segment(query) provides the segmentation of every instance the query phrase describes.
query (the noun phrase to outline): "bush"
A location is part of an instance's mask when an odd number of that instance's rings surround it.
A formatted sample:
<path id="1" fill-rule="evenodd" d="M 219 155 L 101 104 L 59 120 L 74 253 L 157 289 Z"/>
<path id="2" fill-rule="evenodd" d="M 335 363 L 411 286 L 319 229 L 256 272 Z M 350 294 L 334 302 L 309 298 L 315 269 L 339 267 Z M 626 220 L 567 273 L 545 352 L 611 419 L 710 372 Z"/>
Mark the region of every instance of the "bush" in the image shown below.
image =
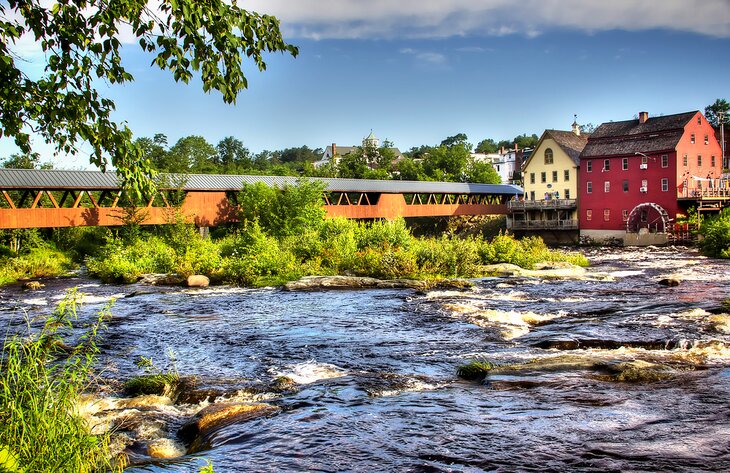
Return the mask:
<path id="1" fill-rule="evenodd" d="M 358 249 L 356 234 L 358 224 L 354 221 L 342 218 L 327 219 L 320 229 L 320 236 L 323 242 L 324 247 L 322 257 L 322 265 L 336 272 L 351 270 L 354 265 L 355 255 Z"/>
<path id="2" fill-rule="evenodd" d="M 703 253 L 707 256 L 719 258 L 730 258 L 730 209 L 724 209 L 717 217 L 705 220 L 701 225 L 700 232 L 703 238 L 700 242 L 700 246 Z"/>
<path id="3" fill-rule="evenodd" d="M 402 250 L 389 248 L 382 250 L 377 250 L 369 248 L 361 252 L 356 253 L 353 266 L 354 273 L 361 276 L 366 276 L 384 279 L 392 279 L 413 277 L 417 272 L 416 256 L 410 252 Z"/>
<path id="4" fill-rule="evenodd" d="M 93 472 L 111 469 L 108 446 L 109 437 L 91 435 L 84 420 L 75 411 L 79 395 L 91 381 L 92 367 L 96 359 L 98 331 L 109 314 L 108 307 L 100 312 L 97 319 L 86 331 L 69 355 L 58 348 L 65 345 L 62 332 L 70 328 L 76 316 L 76 306 L 80 296 L 72 290 L 47 320 L 39 332 L 13 336 L 5 340 L 2 353 L 2 370 L 0 374 L 0 455 L 4 454 L 23 471 Z"/>
<path id="5" fill-rule="evenodd" d="M 414 249 L 417 264 L 421 272 L 437 276 L 452 277 L 473 277 L 478 275 L 479 253 L 479 240 L 470 237 L 462 239 L 457 237 L 445 235 L 438 239 L 431 239 L 417 240 Z"/>
<path id="6" fill-rule="evenodd" d="M 361 249 L 371 248 L 375 249 L 387 247 L 408 249 L 412 242 L 413 238 L 403 218 L 399 218 L 393 221 L 379 220 L 369 223 L 359 223 L 356 235 L 358 248 Z"/>
<path id="7" fill-rule="evenodd" d="M 29 278 L 52 277 L 59 276 L 63 274 L 73 266 L 69 257 L 65 254 L 49 246 L 32 248 L 26 253 L 14 257 L 6 258 L 0 258 L 0 285 L 10 283 L 16 281 L 21 278 Z"/>

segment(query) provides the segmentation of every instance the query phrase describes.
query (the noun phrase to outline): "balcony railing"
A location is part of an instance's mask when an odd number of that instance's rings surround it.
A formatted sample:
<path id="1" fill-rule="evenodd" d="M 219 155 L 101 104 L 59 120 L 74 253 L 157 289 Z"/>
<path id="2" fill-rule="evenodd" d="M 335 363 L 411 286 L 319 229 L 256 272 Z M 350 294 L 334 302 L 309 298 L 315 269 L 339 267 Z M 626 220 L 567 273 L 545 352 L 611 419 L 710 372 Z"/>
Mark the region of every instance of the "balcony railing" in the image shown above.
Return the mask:
<path id="1" fill-rule="evenodd" d="M 575 209 L 577 206 L 577 201 L 574 199 L 550 199 L 548 200 L 516 200 L 508 202 L 508 207 L 510 211 L 525 210 L 560 209 Z"/>
<path id="2" fill-rule="evenodd" d="M 516 220 L 508 219 L 507 225 L 509 229 L 516 230 L 578 230 L 578 220 Z"/>

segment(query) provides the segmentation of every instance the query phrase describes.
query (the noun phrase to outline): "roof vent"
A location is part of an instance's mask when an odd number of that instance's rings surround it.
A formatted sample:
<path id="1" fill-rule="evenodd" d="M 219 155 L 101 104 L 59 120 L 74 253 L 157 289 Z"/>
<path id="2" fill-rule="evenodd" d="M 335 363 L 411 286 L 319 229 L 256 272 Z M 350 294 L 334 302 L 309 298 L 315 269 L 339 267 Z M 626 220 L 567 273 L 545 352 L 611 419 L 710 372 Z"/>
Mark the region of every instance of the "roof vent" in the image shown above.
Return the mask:
<path id="1" fill-rule="evenodd" d="M 642 124 L 647 122 L 649 117 L 648 114 L 648 112 L 642 111 L 643 112 L 639 112 L 639 123 Z"/>

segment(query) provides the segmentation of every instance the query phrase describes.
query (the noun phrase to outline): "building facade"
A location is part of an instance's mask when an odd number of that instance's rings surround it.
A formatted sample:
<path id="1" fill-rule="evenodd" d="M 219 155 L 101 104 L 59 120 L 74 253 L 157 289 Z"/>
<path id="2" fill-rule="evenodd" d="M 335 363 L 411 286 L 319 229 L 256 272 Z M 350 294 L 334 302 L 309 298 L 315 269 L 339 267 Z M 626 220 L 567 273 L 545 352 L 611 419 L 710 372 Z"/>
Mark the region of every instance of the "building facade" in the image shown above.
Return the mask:
<path id="1" fill-rule="evenodd" d="M 574 122 L 572 131 L 546 130 L 541 137 L 535 149 L 524 163 L 522 174 L 524 193 L 524 200 L 510 202 L 510 216 L 508 223 L 512 230 L 528 232 L 532 231 L 541 232 L 547 230 L 562 230 L 578 231 L 577 201 L 579 157 L 587 141 L 587 136 L 582 134 L 578 125 Z"/>
<path id="2" fill-rule="evenodd" d="M 627 232 L 658 233 L 667 231 L 670 224 L 709 189 L 717 189 L 728 184 L 720 180 L 722 169 L 721 150 L 713 129 L 700 111 L 650 118 L 647 112 L 640 112 L 638 119 L 601 124 L 589 137 L 580 158 L 579 177 L 579 208 L 581 236 L 599 240 L 610 238 L 625 239 Z"/>

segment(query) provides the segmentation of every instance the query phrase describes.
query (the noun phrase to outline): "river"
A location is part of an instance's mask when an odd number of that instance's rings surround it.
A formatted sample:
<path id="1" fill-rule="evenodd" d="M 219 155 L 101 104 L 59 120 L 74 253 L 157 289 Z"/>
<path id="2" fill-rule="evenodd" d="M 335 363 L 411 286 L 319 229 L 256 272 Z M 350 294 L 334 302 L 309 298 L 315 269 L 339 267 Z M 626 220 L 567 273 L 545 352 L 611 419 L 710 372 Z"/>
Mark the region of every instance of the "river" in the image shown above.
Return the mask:
<path id="1" fill-rule="evenodd" d="M 264 401 L 280 408 L 277 414 L 223 427 L 210 436 L 206 449 L 186 456 L 173 429 L 201 405 L 152 402 L 143 410 L 145 422 L 129 451 L 136 464 L 129 472 L 189 472 L 210 460 L 217 472 L 280 471 L 404 471 L 408 472 L 555 471 L 730 471 L 730 318 L 720 307 L 730 296 L 730 262 L 707 259 L 686 248 L 585 249 L 591 264 L 589 280 L 546 280 L 531 278 L 485 278 L 467 291 L 362 290 L 301 292 L 215 287 L 204 289 L 103 285 L 84 277 L 48 281 L 40 291 L 24 292 L 13 286 L 0 289 L 0 317 L 5 325 L 17 328 L 24 318 L 48 312 L 70 286 L 76 286 L 87 295 L 79 316 L 85 320 L 112 298 L 116 299 L 102 345 L 102 375 L 113 391 L 114 382 L 142 373 L 134 363 L 140 356 L 151 357 L 160 368 L 171 368 L 171 357 L 179 374 L 195 375 L 202 386 L 228 393 L 227 399 Z M 498 367 L 481 382 L 459 379 L 456 368 L 472 360 L 486 360 Z M 156 460 L 145 457 L 144 443 L 162 438 L 181 449 L 178 459 Z M 279 376 L 287 376 L 296 386 L 279 392 L 242 388 L 269 385 Z M 653 378 L 619 378 L 626 366 L 659 375 Z M 677 288 L 658 285 L 659 276 L 671 273 L 683 280 Z M 113 409 L 104 414 L 107 421 L 123 411 Z"/>

